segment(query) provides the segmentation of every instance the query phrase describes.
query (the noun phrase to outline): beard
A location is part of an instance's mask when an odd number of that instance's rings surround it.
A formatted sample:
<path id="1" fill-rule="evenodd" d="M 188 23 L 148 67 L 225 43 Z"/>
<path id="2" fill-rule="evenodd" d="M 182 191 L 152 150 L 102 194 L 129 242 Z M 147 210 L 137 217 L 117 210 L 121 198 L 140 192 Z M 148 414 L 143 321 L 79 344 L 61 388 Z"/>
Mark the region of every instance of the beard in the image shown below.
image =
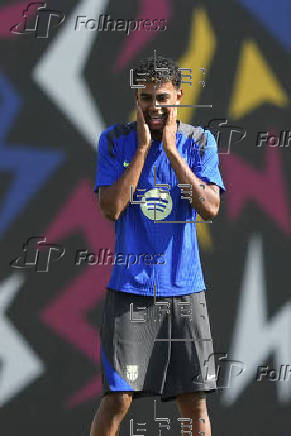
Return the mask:
<path id="1" fill-rule="evenodd" d="M 168 116 L 168 113 L 166 108 L 162 108 L 162 114 L 150 114 L 147 110 L 144 114 L 145 121 L 149 128 L 152 132 L 162 132 L 165 124 L 166 124 Z"/>

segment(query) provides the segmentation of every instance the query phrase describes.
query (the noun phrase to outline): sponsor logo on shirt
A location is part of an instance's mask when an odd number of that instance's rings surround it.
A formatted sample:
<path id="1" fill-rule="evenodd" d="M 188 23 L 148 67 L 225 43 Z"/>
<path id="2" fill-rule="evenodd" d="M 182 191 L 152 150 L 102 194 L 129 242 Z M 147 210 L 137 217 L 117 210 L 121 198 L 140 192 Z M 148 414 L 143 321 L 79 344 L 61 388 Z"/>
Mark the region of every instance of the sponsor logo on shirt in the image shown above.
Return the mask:
<path id="1" fill-rule="evenodd" d="M 166 218 L 170 214 L 172 210 L 173 204 L 171 196 L 169 192 L 164 192 L 157 188 L 155 188 L 148 191 L 143 195 L 142 200 L 146 202 L 139 205 L 144 215 L 151 220 L 162 220 Z"/>

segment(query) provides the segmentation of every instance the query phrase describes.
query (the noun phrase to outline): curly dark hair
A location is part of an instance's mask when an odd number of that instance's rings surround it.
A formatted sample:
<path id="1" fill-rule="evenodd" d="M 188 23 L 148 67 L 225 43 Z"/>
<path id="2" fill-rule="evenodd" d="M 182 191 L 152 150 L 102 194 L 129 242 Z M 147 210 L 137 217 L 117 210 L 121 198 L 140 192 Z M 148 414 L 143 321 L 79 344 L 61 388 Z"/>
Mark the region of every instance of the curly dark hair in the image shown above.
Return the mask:
<path id="1" fill-rule="evenodd" d="M 181 71 L 177 68 L 179 68 L 175 61 L 170 58 L 162 56 L 156 56 L 156 67 L 160 68 L 161 67 L 168 69 L 165 71 L 159 71 L 155 70 L 154 63 L 154 56 L 141 59 L 137 62 L 133 68 L 133 84 L 138 85 L 143 85 L 145 82 L 140 79 L 146 79 L 146 82 L 166 82 L 171 81 L 173 85 L 177 89 L 179 89 L 181 84 Z M 143 73 L 143 75 L 140 74 Z"/>

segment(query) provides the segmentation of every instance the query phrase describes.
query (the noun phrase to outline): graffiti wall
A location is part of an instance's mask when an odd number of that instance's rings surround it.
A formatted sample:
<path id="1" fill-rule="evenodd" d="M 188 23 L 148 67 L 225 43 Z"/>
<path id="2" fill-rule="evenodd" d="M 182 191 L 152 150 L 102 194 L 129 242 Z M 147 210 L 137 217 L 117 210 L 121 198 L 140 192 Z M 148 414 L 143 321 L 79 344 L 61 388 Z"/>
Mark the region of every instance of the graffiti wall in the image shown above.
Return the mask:
<path id="1" fill-rule="evenodd" d="M 213 434 L 219 436 L 290 436 L 291 376 L 291 301 L 288 274 L 290 259 L 291 114 L 290 105 L 291 40 L 289 26 L 291 7 L 289 1 L 225 0 L 219 2 L 180 0 L 140 0 L 117 2 L 106 0 L 69 0 L 48 2 L 0 1 L 0 236 L 1 252 L 0 275 L 0 374 L 1 434 L 6 436 L 27 435 L 88 435 L 92 419 L 101 399 L 100 346 L 100 328 L 106 287 L 112 266 L 109 262 L 93 263 L 87 255 L 114 249 L 113 224 L 101 216 L 94 188 L 98 139 L 101 131 L 115 123 L 135 119 L 133 91 L 130 85 L 130 69 L 139 58 L 156 54 L 172 57 L 181 68 L 191 68 L 191 83 L 182 83 L 185 107 L 179 109 L 179 117 L 183 123 L 208 127 L 215 133 L 219 150 L 220 170 L 227 189 L 220 206 L 220 212 L 212 224 L 197 224 L 201 258 L 207 286 L 207 300 L 215 351 L 218 391 L 207 396 Z M 170 419 L 170 429 L 163 428 L 162 434 L 177 434 L 181 426 L 175 402 L 163 403 L 150 397 L 135 400 L 121 426 L 121 435 L 140 434 L 161 434 L 153 415 Z M 140 422 L 146 423 L 137 434 Z"/>

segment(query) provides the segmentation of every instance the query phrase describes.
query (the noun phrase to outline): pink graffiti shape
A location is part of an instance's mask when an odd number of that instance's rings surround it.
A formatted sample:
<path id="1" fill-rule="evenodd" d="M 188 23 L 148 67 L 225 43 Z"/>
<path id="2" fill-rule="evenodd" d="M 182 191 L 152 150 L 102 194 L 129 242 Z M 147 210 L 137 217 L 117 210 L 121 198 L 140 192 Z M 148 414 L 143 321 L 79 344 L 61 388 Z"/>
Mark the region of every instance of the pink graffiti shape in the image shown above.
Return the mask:
<path id="1" fill-rule="evenodd" d="M 153 38 L 167 31 L 153 30 L 144 30 L 141 26 L 139 31 L 132 31 L 126 39 L 113 67 L 114 72 L 118 72 L 124 68 L 134 56 L 138 52 L 142 50 L 143 46 L 149 42 Z M 172 6 L 170 0 L 140 0 L 140 7 L 136 19 L 151 19 L 157 18 L 158 20 L 162 19 L 166 20 L 164 24 L 168 27 L 169 22 L 172 17 Z M 159 25 L 159 21 L 157 21 L 155 25 Z M 156 55 L 159 55 L 158 50 Z"/>
<path id="2" fill-rule="evenodd" d="M 290 234 L 290 216 L 288 208 L 288 198 L 287 185 L 282 166 L 283 153 L 287 150 L 265 146 L 265 150 L 257 148 L 258 153 L 264 154 L 265 160 L 264 170 L 259 170 L 250 166 L 243 158 L 233 154 L 223 156 L 221 162 L 223 169 L 223 174 L 228 188 L 226 205 L 228 215 L 231 220 L 237 219 L 242 212 L 244 207 L 251 201 L 256 203 L 273 222 L 286 234 Z"/>
<path id="3" fill-rule="evenodd" d="M 25 1 L 27 2 L 23 2 L 16 4 L 2 7 L 0 10 L 0 38 L 12 38 L 18 35 L 10 31 L 11 27 L 23 21 L 23 11 L 26 9 L 29 2 Z M 37 10 L 39 6 L 35 5 L 36 6 L 29 9 L 30 15 L 32 15 Z"/>
<path id="4" fill-rule="evenodd" d="M 57 295 L 40 313 L 41 320 L 57 334 L 73 346 L 93 362 L 93 367 L 98 367 L 100 363 L 100 355 L 99 351 L 100 343 L 99 331 L 86 320 L 87 312 L 98 306 L 105 297 L 105 289 L 109 279 L 111 266 L 97 265 L 76 266 L 73 261 L 72 266 L 72 274 L 73 278 L 66 288 L 59 291 Z M 64 239 L 75 234 L 84 235 L 85 243 L 75 249 L 88 249 L 88 252 L 97 254 L 101 248 L 108 248 L 114 253 L 113 227 L 111 223 L 105 221 L 98 209 L 96 194 L 92 192 L 93 183 L 83 179 L 71 193 L 69 199 L 59 212 L 53 223 L 46 232 L 47 243 L 58 243 L 65 247 Z M 101 379 L 99 375 L 88 382 L 86 386 L 74 393 L 66 402 L 65 407 L 71 407 L 93 398 L 97 398 L 101 390 Z"/>

